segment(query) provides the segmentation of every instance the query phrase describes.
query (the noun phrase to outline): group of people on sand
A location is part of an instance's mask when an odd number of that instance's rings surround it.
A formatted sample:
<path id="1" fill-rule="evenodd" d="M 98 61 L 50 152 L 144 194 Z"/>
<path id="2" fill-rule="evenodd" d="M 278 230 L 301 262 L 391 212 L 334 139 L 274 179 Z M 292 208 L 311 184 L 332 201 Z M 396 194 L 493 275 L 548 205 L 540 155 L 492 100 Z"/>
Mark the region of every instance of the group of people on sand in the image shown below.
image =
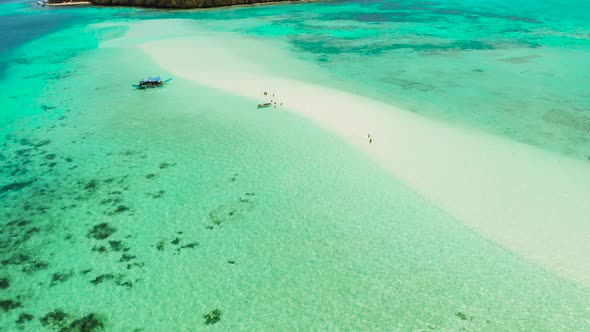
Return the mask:
<path id="1" fill-rule="evenodd" d="M 373 138 L 370 133 L 367 134 L 368 143 L 371 144 L 372 144 Z M 275 109 L 277 105 L 277 101 L 273 101 L 271 98 L 270 103 Z M 264 96 L 269 96 L 270 94 L 269 92 L 265 91 L 263 91 L 262 94 Z M 275 96 L 275 95 L 273 92 L 272 95 L 273 99 Z M 281 101 L 279 105 L 282 106 L 283 104 Z"/>
<path id="2" fill-rule="evenodd" d="M 276 99 L 274 102 L 272 98 L 270 101 L 270 103 L 275 106 L 273 107 L 276 108 L 277 104 L 277 103 Z M 265 91 L 262 94 L 265 96 L 269 96 L 270 93 L 269 93 Z M 272 92 L 272 96 L 274 99 L 275 95 L 274 92 L 273 94 Z M 283 104 L 284 103 L 280 102 L 279 106 L 282 106 Z"/>

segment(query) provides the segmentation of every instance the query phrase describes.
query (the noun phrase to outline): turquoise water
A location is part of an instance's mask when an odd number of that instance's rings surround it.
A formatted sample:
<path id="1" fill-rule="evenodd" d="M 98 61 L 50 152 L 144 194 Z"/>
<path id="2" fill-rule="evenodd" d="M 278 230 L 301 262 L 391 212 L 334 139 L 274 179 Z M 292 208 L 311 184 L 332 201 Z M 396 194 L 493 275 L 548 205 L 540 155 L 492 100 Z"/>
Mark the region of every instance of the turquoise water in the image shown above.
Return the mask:
<path id="1" fill-rule="evenodd" d="M 409 110 L 455 123 L 460 123 L 529 144 L 584 160 L 589 156 L 590 136 L 590 99 L 586 86 L 590 80 L 590 63 L 587 59 L 590 48 L 589 3 L 529 1 L 463 1 L 447 2 L 385 1 L 353 1 L 320 3 L 301 6 L 285 11 L 280 7 L 234 11 L 229 16 L 236 21 L 235 25 L 226 25 L 222 14 L 217 28 L 262 36 L 276 36 L 288 40 L 299 57 L 321 64 L 329 72 L 345 81 L 354 81 L 355 86 L 350 90 L 398 105 Z M 260 16 L 264 17 L 264 23 L 260 24 Z"/>
<path id="2" fill-rule="evenodd" d="M 588 156 L 588 64 L 589 37 L 585 5 L 530 1 L 485 3 L 474 1 L 432 3 L 375 1 L 371 2 L 333 2 L 185 12 L 98 8 L 40 9 L 19 2 L 0 5 L 3 19 L 2 80 L 0 95 L 0 253 L 0 330 L 69 330 L 144 331 L 259 330 L 543 330 L 580 331 L 590 329 L 590 294 L 588 288 L 557 276 L 479 236 L 394 179 L 340 139 L 287 112 L 262 113 L 251 107 L 252 101 L 176 78 L 168 88 L 144 93 L 128 89 L 129 83 L 149 74 L 168 75 L 135 48 L 99 48 L 100 43 L 125 36 L 126 27 L 109 25 L 147 19 L 185 18 L 199 20 L 209 29 L 287 40 L 295 57 L 321 64 L 326 74 L 342 80 L 340 88 L 386 101 L 438 119 L 476 128 L 580 159 Z"/>

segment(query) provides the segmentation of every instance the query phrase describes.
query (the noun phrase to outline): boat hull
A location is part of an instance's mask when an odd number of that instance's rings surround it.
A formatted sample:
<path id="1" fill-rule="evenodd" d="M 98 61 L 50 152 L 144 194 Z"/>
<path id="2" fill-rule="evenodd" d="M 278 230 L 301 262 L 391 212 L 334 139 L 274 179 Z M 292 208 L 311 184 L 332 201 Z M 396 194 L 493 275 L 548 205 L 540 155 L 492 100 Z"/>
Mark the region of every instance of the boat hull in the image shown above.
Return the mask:
<path id="1" fill-rule="evenodd" d="M 151 84 L 132 84 L 132 87 L 139 90 L 143 90 L 162 87 L 166 84 L 170 82 L 173 78 L 168 78 L 167 80 L 161 81 L 157 83 Z"/>

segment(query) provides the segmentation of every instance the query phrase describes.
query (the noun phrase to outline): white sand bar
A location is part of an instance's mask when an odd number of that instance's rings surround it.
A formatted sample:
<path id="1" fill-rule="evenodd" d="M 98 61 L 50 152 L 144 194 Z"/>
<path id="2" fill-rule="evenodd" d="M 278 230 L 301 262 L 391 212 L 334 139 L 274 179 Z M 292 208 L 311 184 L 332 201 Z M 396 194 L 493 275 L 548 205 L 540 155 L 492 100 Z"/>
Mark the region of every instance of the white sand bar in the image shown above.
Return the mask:
<path id="1" fill-rule="evenodd" d="M 239 95 L 252 98 L 252 108 L 259 102 L 267 101 L 260 93 L 266 91 L 276 94 L 275 100 L 284 103 L 275 111 L 292 111 L 335 133 L 367 154 L 395 177 L 485 237 L 546 268 L 590 288 L 590 164 L 571 159 L 499 137 L 435 121 L 381 102 L 300 80 L 284 77 L 304 76 L 311 80 L 322 75 L 319 70 L 306 62 L 294 59 L 292 55 L 273 42 L 253 40 L 230 34 L 190 30 L 191 36 L 144 43 L 140 47 L 163 67 L 177 76 Z M 373 135 L 373 143 L 369 144 L 367 138 L 368 131 Z M 271 112 L 274 108 L 259 111 Z"/>

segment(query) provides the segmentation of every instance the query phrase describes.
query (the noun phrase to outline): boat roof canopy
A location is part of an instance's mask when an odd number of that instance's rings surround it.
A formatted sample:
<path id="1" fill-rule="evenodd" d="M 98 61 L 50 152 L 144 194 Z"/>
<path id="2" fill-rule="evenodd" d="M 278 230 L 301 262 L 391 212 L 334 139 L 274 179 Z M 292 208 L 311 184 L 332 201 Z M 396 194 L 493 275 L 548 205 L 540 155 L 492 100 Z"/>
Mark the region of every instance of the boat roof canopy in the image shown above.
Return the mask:
<path id="1" fill-rule="evenodd" d="M 144 80 L 141 81 L 145 82 L 157 82 L 161 81 L 161 80 L 160 76 L 155 76 L 157 77 L 149 77 L 148 79 Z"/>

